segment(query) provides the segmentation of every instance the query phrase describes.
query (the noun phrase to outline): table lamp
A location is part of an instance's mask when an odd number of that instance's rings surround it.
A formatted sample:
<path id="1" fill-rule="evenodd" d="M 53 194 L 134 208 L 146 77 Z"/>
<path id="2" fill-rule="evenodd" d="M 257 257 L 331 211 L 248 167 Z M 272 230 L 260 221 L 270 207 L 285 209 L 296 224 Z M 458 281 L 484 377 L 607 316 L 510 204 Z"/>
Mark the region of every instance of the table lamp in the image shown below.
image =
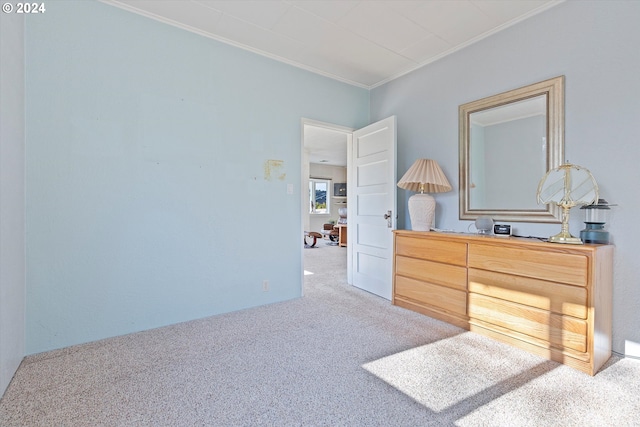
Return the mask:
<path id="1" fill-rule="evenodd" d="M 433 196 L 427 193 L 449 192 L 452 188 L 446 177 L 436 161 L 431 159 L 418 159 L 414 163 L 404 175 L 397 184 L 400 188 L 411 191 L 420 192 L 411 196 L 408 202 L 408 206 L 412 229 L 416 231 L 428 231 L 435 226 L 435 216 L 436 202 Z"/>
<path id="2" fill-rule="evenodd" d="M 593 176 L 589 170 L 580 166 L 567 163 L 547 172 L 538 185 L 537 196 L 538 203 L 556 203 L 562 210 L 562 225 L 561 232 L 548 238 L 549 242 L 555 243 L 578 244 L 583 244 L 582 239 L 572 236 L 569 232 L 569 212 L 572 207 L 580 205 L 589 205 L 598 199 L 598 186 Z"/>

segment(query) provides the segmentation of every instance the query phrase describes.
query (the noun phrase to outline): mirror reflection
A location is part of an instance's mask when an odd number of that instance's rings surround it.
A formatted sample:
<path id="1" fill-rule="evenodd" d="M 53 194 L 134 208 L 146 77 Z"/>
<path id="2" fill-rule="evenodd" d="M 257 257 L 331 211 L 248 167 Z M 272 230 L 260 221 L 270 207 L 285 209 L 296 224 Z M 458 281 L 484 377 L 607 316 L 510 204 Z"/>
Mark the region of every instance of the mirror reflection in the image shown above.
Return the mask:
<path id="1" fill-rule="evenodd" d="M 546 104 L 547 94 L 470 114 L 469 120 L 471 128 L 469 138 L 469 203 L 471 209 L 537 209 L 536 194 L 537 182 L 546 172 Z M 516 150 L 519 161 L 514 171 L 513 159 Z M 505 193 L 511 196 L 505 198 Z"/>

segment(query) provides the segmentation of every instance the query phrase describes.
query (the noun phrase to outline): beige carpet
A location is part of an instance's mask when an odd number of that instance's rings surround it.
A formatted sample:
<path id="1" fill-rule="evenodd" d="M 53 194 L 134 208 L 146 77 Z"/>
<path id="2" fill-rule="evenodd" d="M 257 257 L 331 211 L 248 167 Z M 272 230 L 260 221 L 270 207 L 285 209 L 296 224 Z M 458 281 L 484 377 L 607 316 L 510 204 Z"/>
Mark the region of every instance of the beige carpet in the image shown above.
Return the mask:
<path id="1" fill-rule="evenodd" d="M 389 302 L 346 285 L 346 249 L 319 243 L 317 248 L 305 249 L 305 269 L 313 274 L 306 275 L 304 298 L 26 357 L 0 403 L 0 426 L 443 426 L 640 426 L 640 361 L 614 358 L 594 377 L 435 320 L 392 306 Z"/>

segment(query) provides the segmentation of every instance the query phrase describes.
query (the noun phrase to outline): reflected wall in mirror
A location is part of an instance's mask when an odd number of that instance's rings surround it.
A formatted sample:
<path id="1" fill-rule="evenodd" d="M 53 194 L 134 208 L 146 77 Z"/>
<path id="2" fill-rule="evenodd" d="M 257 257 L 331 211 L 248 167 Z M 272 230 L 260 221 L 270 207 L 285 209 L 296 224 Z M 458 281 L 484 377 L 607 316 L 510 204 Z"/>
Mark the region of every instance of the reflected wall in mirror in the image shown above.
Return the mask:
<path id="1" fill-rule="evenodd" d="M 459 166 L 460 190 L 460 219 L 474 220 L 479 216 L 487 215 L 499 221 L 542 222 L 559 222 L 560 214 L 556 206 L 537 205 L 536 194 L 538 183 L 547 171 L 561 165 L 564 155 L 564 76 L 554 78 L 459 106 L 460 162 Z"/>

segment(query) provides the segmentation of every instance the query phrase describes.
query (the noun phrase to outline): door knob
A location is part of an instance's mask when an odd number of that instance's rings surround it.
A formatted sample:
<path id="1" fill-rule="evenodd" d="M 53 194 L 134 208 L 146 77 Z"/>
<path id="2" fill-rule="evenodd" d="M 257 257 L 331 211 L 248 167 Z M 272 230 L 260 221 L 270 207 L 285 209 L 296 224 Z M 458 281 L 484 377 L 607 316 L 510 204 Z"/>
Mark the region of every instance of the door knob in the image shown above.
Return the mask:
<path id="1" fill-rule="evenodd" d="M 385 215 L 384 214 L 384 219 L 388 220 L 387 221 L 387 226 L 388 228 L 392 228 L 392 211 L 390 210 L 389 209 Z"/>

